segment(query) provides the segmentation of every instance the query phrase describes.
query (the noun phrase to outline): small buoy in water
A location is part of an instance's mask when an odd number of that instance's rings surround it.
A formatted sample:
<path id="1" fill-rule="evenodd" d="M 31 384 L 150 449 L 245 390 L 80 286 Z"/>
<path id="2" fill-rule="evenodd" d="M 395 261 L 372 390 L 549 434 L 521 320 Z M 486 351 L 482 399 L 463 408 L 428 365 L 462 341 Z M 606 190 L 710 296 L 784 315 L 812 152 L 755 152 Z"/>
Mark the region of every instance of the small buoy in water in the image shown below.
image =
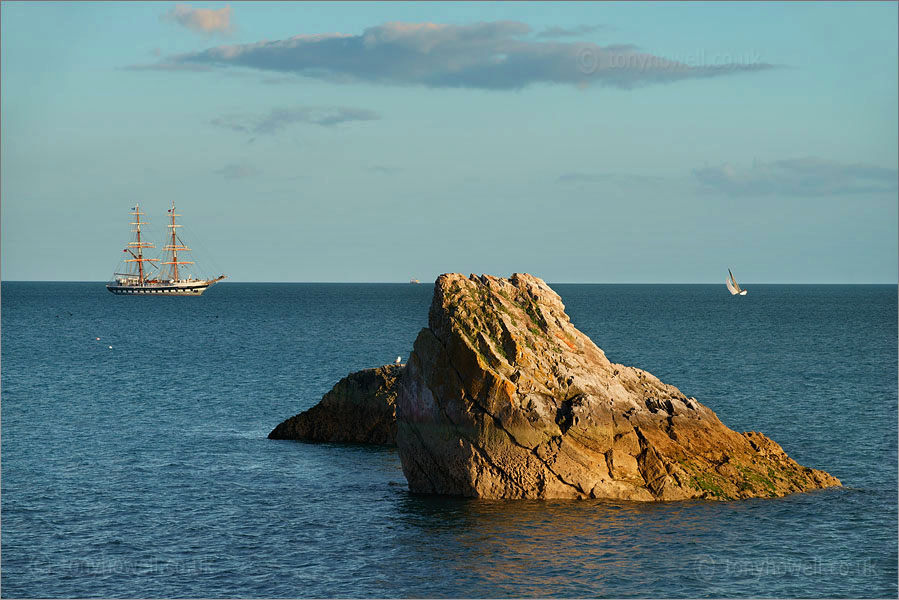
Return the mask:
<path id="1" fill-rule="evenodd" d="M 114 348 L 112 346 L 108 346 L 109 350 L 110 349 Z"/>
<path id="2" fill-rule="evenodd" d="M 96 340 L 99 341 L 100 339 L 100 337 L 96 337 Z"/>

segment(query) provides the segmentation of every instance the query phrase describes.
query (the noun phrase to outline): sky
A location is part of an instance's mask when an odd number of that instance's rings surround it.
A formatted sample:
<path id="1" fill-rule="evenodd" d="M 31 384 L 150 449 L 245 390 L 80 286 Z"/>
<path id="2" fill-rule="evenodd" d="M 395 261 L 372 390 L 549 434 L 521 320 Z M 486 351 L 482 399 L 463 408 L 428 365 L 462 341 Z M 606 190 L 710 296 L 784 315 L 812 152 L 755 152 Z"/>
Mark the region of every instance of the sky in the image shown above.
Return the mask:
<path id="1" fill-rule="evenodd" d="M 741 283 L 896 283 L 899 276 L 897 3 L 327 3 L 5 2 L 0 3 L 0 276 L 5 280 L 106 281 L 115 272 L 129 238 L 130 209 L 138 202 L 160 247 L 165 213 L 174 200 L 201 273 L 228 275 L 230 281 L 428 282 L 445 272 L 509 274 L 526 271 L 551 282 L 646 283 L 722 283 L 730 266 Z"/>

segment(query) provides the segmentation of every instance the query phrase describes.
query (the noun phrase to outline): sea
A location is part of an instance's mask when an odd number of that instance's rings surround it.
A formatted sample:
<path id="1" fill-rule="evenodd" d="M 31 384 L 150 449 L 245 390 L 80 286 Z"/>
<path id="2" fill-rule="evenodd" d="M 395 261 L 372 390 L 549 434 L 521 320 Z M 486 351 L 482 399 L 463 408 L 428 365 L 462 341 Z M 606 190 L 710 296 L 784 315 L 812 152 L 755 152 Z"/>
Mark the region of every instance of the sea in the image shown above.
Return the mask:
<path id="1" fill-rule="evenodd" d="M 897 285 L 750 285 L 746 297 L 731 297 L 723 285 L 556 285 L 573 323 L 618 363 L 645 369 L 711 408 L 732 430 L 765 432 L 800 463 L 837 475 L 845 487 L 770 499 L 668 502 L 484 500 L 411 495 L 395 448 L 271 441 L 266 435 L 281 421 L 308 408 L 347 373 L 407 358 L 417 334 L 427 323 L 431 284 L 220 283 L 197 298 L 115 297 L 99 283 L 2 282 L 2 422 L 0 426 L 0 592 L 3 598 L 241 597 L 246 598 L 505 598 L 509 597 L 672 598 L 897 598 Z"/>

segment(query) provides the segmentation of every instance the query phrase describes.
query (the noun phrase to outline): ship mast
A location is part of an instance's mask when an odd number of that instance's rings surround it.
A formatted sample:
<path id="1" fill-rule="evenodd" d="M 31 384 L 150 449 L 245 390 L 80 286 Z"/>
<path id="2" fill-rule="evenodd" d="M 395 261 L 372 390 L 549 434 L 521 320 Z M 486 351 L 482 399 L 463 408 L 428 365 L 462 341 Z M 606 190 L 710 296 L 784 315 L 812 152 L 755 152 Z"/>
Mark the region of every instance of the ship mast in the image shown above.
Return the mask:
<path id="1" fill-rule="evenodd" d="M 133 259 L 126 259 L 125 263 L 136 262 L 138 267 L 139 283 L 142 285 L 145 281 L 143 262 L 154 262 L 159 260 L 143 258 L 142 251 L 145 248 L 154 248 L 153 243 L 143 242 L 141 238 L 141 226 L 148 223 L 146 222 L 141 223 L 140 216 L 146 214 L 139 211 L 139 203 L 134 208 L 131 214 L 135 216 L 135 221 L 130 223 L 136 227 L 131 231 L 136 233 L 136 241 L 129 243 L 129 247 L 124 250 L 132 255 Z"/>
<path id="2" fill-rule="evenodd" d="M 188 251 L 191 249 L 185 246 L 177 240 L 176 229 L 182 226 L 175 223 L 175 216 L 181 216 L 180 214 L 176 214 L 175 209 L 174 201 L 172 201 L 172 207 L 169 211 L 171 219 L 171 223 L 167 225 L 171 231 L 171 238 L 170 243 L 165 246 L 164 250 L 170 253 L 170 260 L 161 264 L 172 266 L 172 275 L 171 279 L 176 282 L 179 278 L 179 272 L 178 265 L 185 264 L 193 264 L 193 261 L 179 261 L 177 251 Z"/>

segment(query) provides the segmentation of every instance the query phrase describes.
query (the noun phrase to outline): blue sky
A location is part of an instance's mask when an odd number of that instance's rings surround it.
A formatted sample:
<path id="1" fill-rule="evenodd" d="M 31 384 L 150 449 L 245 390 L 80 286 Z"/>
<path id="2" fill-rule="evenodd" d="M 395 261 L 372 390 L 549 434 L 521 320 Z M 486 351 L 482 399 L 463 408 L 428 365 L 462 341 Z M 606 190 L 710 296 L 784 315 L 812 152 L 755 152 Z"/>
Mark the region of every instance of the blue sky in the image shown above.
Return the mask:
<path id="1" fill-rule="evenodd" d="M 893 3 L 491 3 L 1 3 L 0 10 L 2 277 L 7 280 L 105 280 L 112 274 L 128 236 L 129 209 L 138 201 L 157 227 L 173 198 L 184 216 L 184 236 L 208 274 L 226 273 L 235 281 L 426 281 L 448 271 L 506 274 L 522 270 L 555 282 L 722 282 L 729 265 L 743 283 L 897 283 L 897 104 L 897 5 Z"/>

